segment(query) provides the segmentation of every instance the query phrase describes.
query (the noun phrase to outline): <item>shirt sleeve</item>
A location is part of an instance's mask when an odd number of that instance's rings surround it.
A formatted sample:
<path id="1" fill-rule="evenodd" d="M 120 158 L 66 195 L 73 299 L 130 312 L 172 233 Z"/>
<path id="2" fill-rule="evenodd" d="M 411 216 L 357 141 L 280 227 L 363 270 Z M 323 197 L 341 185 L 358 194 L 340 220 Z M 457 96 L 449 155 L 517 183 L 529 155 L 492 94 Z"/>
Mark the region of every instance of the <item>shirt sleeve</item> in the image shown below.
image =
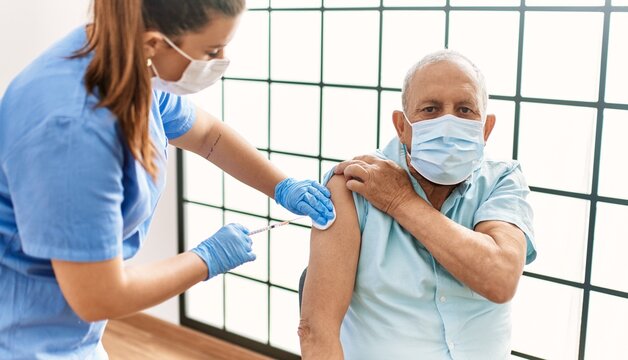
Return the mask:
<path id="1" fill-rule="evenodd" d="M 31 131 L 7 153 L 3 163 L 8 182 L 18 230 L 24 253 L 37 258 L 85 262 L 106 260 L 121 254 L 123 223 L 121 208 L 123 197 L 123 150 L 114 120 L 110 116 L 94 117 L 82 118 L 59 117 L 42 121 L 41 125 Z M 106 109 L 98 109 L 102 115 Z"/>
<path id="2" fill-rule="evenodd" d="M 513 224 L 523 231 L 525 235 L 527 244 L 526 264 L 531 263 L 536 257 L 536 249 L 534 244 L 533 221 L 533 213 L 531 205 L 525 200 L 530 191 L 524 178 L 518 163 L 513 163 L 508 171 L 505 172 L 498 180 L 493 190 L 486 201 L 481 204 L 474 217 L 474 226 L 483 221 L 487 221 L 494 220 L 507 222 Z"/>
<path id="3" fill-rule="evenodd" d="M 196 112 L 194 104 L 187 98 L 161 91 L 155 90 L 155 96 L 158 101 L 159 110 L 166 136 L 169 139 L 175 139 L 185 134 L 193 125 L 196 118 Z"/>

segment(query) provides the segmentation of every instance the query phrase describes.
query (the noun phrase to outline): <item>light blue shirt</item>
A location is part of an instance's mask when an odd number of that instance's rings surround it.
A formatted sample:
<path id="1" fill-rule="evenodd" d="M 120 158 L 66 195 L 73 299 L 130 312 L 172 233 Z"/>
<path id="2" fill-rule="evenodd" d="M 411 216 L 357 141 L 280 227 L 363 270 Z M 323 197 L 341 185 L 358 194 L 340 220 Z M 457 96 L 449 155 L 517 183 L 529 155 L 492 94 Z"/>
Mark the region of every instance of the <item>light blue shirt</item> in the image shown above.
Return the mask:
<path id="1" fill-rule="evenodd" d="M 365 360 L 369 359 L 472 360 L 509 359 L 511 331 L 510 304 L 494 304 L 454 278 L 444 267 L 440 265 L 423 245 L 389 216 L 375 208 L 361 196 L 353 193 L 361 231 L 361 246 L 355 287 L 350 305 L 341 326 L 341 339 L 346 359 Z M 484 161 L 469 179 L 458 185 L 442 206 L 441 214 L 472 230 L 480 221 L 497 220 L 513 223 L 524 232 L 527 240 L 527 264 L 537 256 L 533 244 L 532 209 L 525 199 L 529 191 L 517 161 Z M 394 161 L 407 171 L 404 149 L 395 138 L 377 155 Z M 417 181 L 410 175 L 415 190 L 424 200 L 428 199 Z M 332 177 L 330 172 L 324 181 Z"/>
<path id="2" fill-rule="evenodd" d="M 52 271 L 50 259 L 84 262 L 102 261 L 121 255 L 126 259 L 135 255 L 145 238 L 154 210 L 165 184 L 167 138 L 176 138 L 189 130 L 195 118 L 194 107 L 180 97 L 154 91 L 150 119 L 150 135 L 157 150 L 156 163 L 160 172 L 155 182 L 132 156 L 123 139 L 122 131 L 115 118 L 106 108 L 95 108 L 99 98 L 86 92 L 83 77 L 92 56 L 74 59 L 68 58 L 86 43 L 86 31 L 81 27 L 46 51 L 13 80 L 0 102 L 0 359 L 107 359 L 100 341 L 106 322 L 85 323 L 67 305 Z"/>

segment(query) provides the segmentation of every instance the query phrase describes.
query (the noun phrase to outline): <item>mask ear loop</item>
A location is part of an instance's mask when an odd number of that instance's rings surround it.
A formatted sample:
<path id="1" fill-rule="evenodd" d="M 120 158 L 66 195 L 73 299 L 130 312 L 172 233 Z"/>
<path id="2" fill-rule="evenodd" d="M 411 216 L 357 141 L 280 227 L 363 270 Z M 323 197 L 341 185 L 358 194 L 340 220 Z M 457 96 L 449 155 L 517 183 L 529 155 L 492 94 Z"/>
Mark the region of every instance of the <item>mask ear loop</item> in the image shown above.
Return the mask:
<path id="1" fill-rule="evenodd" d="M 194 61 L 196 59 L 194 59 L 184 52 L 169 39 L 169 38 L 164 35 L 163 34 L 163 39 L 167 44 L 173 48 L 181 55 L 190 61 Z"/>

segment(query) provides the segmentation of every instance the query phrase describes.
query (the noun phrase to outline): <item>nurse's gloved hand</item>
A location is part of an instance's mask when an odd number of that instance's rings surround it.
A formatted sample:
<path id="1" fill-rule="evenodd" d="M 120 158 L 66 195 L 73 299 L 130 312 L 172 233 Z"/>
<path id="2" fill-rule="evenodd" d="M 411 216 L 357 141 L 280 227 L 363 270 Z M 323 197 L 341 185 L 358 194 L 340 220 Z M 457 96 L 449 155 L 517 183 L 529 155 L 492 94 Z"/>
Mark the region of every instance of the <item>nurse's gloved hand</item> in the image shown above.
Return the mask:
<path id="1" fill-rule="evenodd" d="M 191 251 L 198 255 L 206 264 L 208 268 L 208 275 L 207 279 L 226 272 L 234 268 L 247 262 L 255 260 L 256 256 L 252 251 L 252 239 L 248 236 L 249 230 L 240 224 L 229 224 L 220 229 L 216 233 L 193 249 Z"/>
<path id="2" fill-rule="evenodd" d="M 335 211 L 330 197 L 331 195 L 328 189 L 315 181 L 309 180 L 304 180 L 298 181 L 292 178 L 287 178 L 276 185 L 275 190 L 275 198 L 276 202 L 297 215 L 307 215 L 313 220 L 315 227 L 322 228 L 327 228 L 335 219 Z"/>

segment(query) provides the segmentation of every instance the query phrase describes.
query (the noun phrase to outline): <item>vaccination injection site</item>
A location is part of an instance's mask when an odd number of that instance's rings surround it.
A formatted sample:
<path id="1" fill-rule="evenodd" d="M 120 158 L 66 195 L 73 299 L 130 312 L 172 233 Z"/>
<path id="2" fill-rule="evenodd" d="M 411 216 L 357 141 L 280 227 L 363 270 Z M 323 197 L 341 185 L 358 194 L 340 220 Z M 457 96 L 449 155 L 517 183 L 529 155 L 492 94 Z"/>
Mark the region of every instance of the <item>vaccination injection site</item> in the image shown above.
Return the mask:
<path id="1" fill-rule="evenodd" d="M 0 0 L 0 209 L 0 360 L 293 360 L 627 360 L 628 316 L 628 162 L 628 0 Z"/>

